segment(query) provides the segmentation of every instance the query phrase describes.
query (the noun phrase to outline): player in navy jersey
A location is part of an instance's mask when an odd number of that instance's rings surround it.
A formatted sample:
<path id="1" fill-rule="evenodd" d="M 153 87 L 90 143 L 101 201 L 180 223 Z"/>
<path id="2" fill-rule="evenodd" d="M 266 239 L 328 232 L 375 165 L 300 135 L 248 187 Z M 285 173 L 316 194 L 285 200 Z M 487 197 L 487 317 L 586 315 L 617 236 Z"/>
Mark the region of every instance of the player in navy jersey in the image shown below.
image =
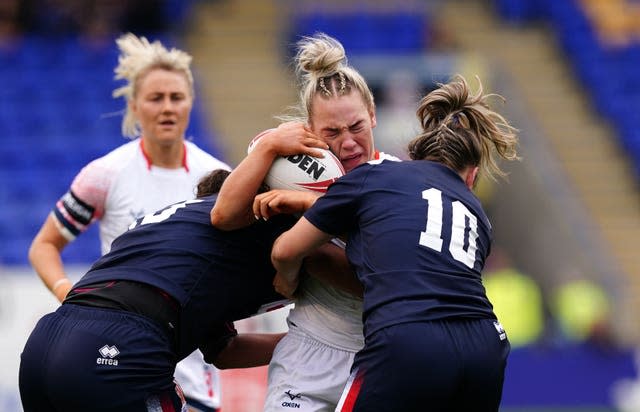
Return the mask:
<path id="1" fill-rule="evenodd" d="M 274 290 L 272 282 L 275 271 L 270 262 L 270 251 L 273 240 L 296 220 L 286 215 L 234 231 L 222 232 L 210 225 L 210 212 L 218 195 L 201 195 L 217 191 L 228 171 L 220 170 L 211 173 L 199 183 L 199 198 L 174 204 L 136 221 L 128 231 L 114 240 L 111 251 L 98 260 L 74 286 L 60 308 L 40 319 L 30 336 L 22 353 L 19 376 L 20 392 L 24 411 L 179 411 L 186 407 L 180 389 L 173 379 L 175 364 L 198 348 L 202 351 L 206 361 L 220 368 L 257 366 L 269 363 L 273 349 L 283 334 L 237 334 L 231 322 L 253 315 L 266 307 L 288 302 Z M 321 265 L 312 259 L 309 263 L 309 271 Z"/>
<path id="2" fill-rule="evenodd" d="M 192 56 L 180 49 L 166 47 L 163 43 L 127 33 L 116 38 L 119 53 L 114 79 L 124 81 L 113 92 L 113 96 L 123 100 L 122 134 L 131 141 L 90 162 L 76 175 L 68 191 L 58 200 L 33 241 L 29 250 L 29 261 L 45 285 L 60 302 L 64 300 L 74 283 L 66 275 L 62 252 L 71 242 L 82 241 L 82 235 L 92 224 L 99 222 L 101 254 L 108 252 L 114 239 L 125 231 L 134 220 L 178 201 L 195 198 L 195 185 L 213 169 L 231 169 L 228 165 L 215 158 L 194 144 L 186 133 L 195 101 L 195 85 L 191 66 Z M 221 406 L 221 386 L 219 370 L 204 362 L 201 351 L 195 351 L 177 365 L 175 376 L 183 391 L 191 412 L 218 412 Z"/>
<path id="3" fill-rule="evenodd" d="M 506 334 L 495 316 L 482 284 L 481 272 L 491 247 L 491 225 L 472 189 L 480 169 L 490 175 L 503 175 L 494 158 L 494 153 L 505 159 L 517 159 L 515 131 L 503 117 L 491 109 L 481 87 L 474 95 L 464 78 L 458 76 L 423 98 L 417 113 L 424 131 L 409 144 L 410 161 L 360 165 L 334 183 L 294 227 L 279 238 L 274 245 L 272 259 L 278 271 L 275 281 L 276 289 L 287 296 L 292 296 L 298 285 L 298 274 L 303 257 L 335 235 L 347 234 L 347 256 L 364 287 L 364 306 L 363 310 L 365 346 L 355 357 L 351 375 L 337 410 L 346 411 L 499 411 L 506 362 L 510 347 Z"/>

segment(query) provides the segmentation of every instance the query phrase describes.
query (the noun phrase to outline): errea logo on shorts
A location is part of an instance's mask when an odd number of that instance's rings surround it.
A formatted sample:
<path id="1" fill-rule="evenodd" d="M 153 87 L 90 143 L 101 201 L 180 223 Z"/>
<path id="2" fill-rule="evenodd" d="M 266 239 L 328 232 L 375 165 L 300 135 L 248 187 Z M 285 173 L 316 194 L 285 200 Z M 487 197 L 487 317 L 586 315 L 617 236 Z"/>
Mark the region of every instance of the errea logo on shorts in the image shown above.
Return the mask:
<path id="1" fill-rule="evenodd" d="M 506 339 L 507 338 L 506 333 L 503 327 L 499 322 L 495 321 L 494 320 L 493 324 L 495 328 L 498 333 L 499 337 L 501 341 Z"/>
<path id="2" fill-rule="evenodd" d="M 116 346 L 103 345 L 98 351 L 102 357 L 97 357 L 96 363 L 100 365 L 109 365 L 118 366 L 118 360 L 114 358 L 120 353 Z"/>

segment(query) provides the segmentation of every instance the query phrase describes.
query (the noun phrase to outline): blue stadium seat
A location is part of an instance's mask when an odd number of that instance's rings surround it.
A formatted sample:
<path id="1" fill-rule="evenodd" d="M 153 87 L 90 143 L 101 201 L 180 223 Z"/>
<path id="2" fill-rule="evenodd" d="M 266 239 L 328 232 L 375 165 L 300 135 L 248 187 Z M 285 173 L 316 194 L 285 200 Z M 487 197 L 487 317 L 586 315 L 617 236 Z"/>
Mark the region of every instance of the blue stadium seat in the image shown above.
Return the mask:
<path id="1" fill-rule="evenodd" d="M 319 10 L 306 11 L 294 17 L 291 36 L 292 46 L 302 36 L 310 36 L 318 32 L 323 32 L 337 39 L 342 43 L 348 54 L 414 54 L 423 52 L 428 46 L 428 36 L 429 16 L 425 13 L 417 13 L 410 11 L 399 10 L 392 12 L 373 11 L 363 8 L 361 10 L 342 12 Z"/>
<path id="2" fill-rule="evenodd" d="M 536 20 L 542 16 L 541 4 L 541 0 L 496 0 L 495 3 L 496 8 L 501 18 L 509 22 L 518 24 L 523 23 L 527 23 Z"/>

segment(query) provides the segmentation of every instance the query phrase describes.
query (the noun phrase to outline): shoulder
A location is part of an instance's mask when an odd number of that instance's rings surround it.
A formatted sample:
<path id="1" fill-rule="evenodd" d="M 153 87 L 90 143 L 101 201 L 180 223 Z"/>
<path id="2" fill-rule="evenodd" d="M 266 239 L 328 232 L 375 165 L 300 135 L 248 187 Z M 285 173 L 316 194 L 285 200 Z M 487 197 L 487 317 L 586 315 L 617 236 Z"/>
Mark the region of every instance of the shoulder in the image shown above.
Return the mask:
<path id="1" fill-rule="evenodd" d="M 116 148 L 104 155 L 90 162 L 87 166 L 106 168 L 113 169 L 122 169 L 131 161 L 137 157 L 135 156 L 143 156 L 140 147 L 139 139 L 135 139 L 124 144 Z"/>
<path id="2" fill-rule="evenodd" d="M 81 171 L 76 175 L 71 187 L 75 194 L 87 197 L 92 197 L 92 193 L 102 193 L 103 195 L 112 188 L 115 182 L 119 181 L 121 176 L 130 176 L 130 172 L 135 169 L 138 162 L 145 162 L 142 152 L 140 148 L 139 139 L 135 139 L 118 147 L 99 158 L 93 160 L 83 167 Z"/>
<path id="3" fill-rule="evenodd" d="M 136 158 L 139 148 L 139 142 L 135 140 L 120 146 L 108 153 L 100 157 L 93 160 L 83 167 L 76 179 L 95 181 L 93 180 L 106 181 L 111 181 L 132 163 Z"/>
<path id="4" fill-rule="evenodd" d="M 201 167 L 207 171 L 218 169 L 232 170 L 228 164 L 206 152 L 194 143 L 190 141 L 185 141 L 185 146 L 187 150 L 187 161 L 190 167 L 200 168 Z"/>

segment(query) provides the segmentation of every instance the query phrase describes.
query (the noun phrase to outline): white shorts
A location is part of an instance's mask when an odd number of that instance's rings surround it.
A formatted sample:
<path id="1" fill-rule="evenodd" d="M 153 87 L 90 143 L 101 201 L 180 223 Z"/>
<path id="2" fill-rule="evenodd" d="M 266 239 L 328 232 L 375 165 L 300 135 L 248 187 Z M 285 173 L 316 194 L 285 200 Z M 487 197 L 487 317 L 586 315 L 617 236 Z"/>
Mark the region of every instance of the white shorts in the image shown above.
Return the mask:
<path id="1" fill-rule="evenodd" d="M 350 369 L 356 352 L 339 349 L 329 346 L 310 337 L 294 327 L 290 327 L 289 331 L 276 347 L 268 369 L 268 386 L 264 409 L 265 412 L 300 411 L 306 412 L 315 411 L 334 411 L 336 407 L 350 373 Z"/>
<path id="2" fill-rule="evenodd" d="M 219 409 L 221 405 L 221 387 L 219 370 L 212 365 L 205 362 L 201 351 L 196 350 L 177 364 L 174 374 L 175 379 L 181 387 L 188 404 L 192 410 L 203 411 L 210 411 Z"/>

